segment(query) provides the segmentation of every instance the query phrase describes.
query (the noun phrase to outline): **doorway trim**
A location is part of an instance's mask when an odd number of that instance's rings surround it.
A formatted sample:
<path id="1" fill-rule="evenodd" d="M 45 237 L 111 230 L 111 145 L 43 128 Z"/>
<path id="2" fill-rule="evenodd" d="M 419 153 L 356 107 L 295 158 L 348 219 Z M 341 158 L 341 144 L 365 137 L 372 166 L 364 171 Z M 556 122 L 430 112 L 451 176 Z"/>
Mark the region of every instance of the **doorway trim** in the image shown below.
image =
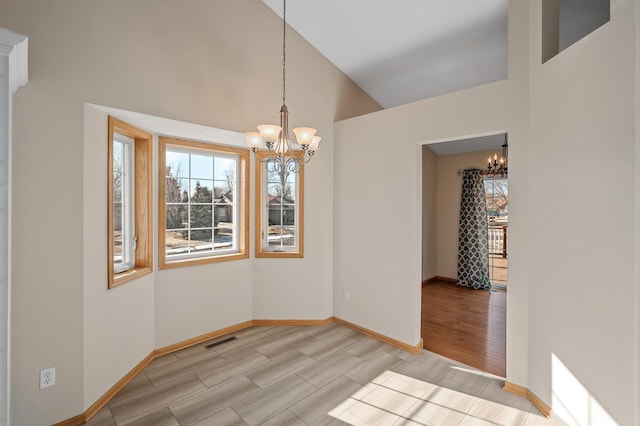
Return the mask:
<path id="1" fill-rule="evenodd" d="M 18 88 L 26 84 L 28 80 L 28 38 L 0 27 L 0 235 L 4 235 L 0 240 L 0 394 L 0 426 L 5 426 L 9 424 L 10 412 L 10 337 L 11 257 L 11 236 L 12 156 L 12 145 L 13 95 Z"/>

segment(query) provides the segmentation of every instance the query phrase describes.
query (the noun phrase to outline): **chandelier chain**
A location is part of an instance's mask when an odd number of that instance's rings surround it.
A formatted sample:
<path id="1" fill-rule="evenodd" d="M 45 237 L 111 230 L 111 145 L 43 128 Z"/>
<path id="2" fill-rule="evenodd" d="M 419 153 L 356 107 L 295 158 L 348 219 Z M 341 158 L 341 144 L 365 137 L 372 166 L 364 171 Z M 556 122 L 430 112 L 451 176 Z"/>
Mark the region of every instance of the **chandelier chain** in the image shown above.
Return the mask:
<path id="1" fill-rule="evenodd" d="M 267 156 L 255 156 L 260 161 L 267 164 L 268 172 L 277 172 L 284 181 L 289 173 L 300 173 L 301 165 L 309 162 L 316 151 L 319 143 L 322 138 L 316 135 L 317 130 L 309 127 L 299 127 L 293 129 L 301 151 L 294 151 L 292 144 L 292 140 L 289 135 L 288 112 L 286 104 L 286 47 L 287 25 L 286 15 L 287 11 L 286 0 L 283 0 L 282 17 L 282 106 L 279 113 L 280 126 L 263 124 L 258 126 L 259 132 L 246 132 L 247 144 L 255 155 L 259 152 L 263 143 L 268 151 Z"/>
<path id="2" fill-rule="evenodd" d="M 286 0 L 284 0 L 283 3 L 283 43 L 282 58 L 283 56 L 282 63 L 283 68 L 282 75 L 282 79 L 283 101 L 283 106 L 286 102 L 286 45 Z"/>

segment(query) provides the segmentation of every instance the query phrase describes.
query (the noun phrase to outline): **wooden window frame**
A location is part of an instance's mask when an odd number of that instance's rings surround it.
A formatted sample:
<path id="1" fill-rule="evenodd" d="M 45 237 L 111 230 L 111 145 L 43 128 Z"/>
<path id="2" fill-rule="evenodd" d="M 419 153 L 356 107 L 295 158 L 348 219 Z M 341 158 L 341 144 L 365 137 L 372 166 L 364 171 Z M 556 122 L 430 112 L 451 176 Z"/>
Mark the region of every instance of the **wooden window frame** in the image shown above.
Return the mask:
<path id="1" fill-rule="evenodd" d="M 264 249 L 264 238 L 262 237 L 264 232 L 264 220 L 265 214 L 269 214 L 265 211 L 267 203 L 264 198 L 265 192 L 263 186 L 263 181 L 266 170 L 266 164 L 260 161 L 266 159 L 267 153 L 261 152 L 256 152 L 256 166 L 255 179 L 256 183 L 255 192 L 255 215 L 256 219 L 255 246 L 255 258 L 304 258 L 304 171 L 303 154 L 301 151 L 295 153 L 300 162 L 300 170 L 296 175 L 297 179 L 298 191 L 296 195 L 296 208 L 298 212 L 297 228 L 298 246 L 296 251 L 273 251 Z"/>
<path id="2" fill-rule="evenodd" d="M 249 150 L 218 144 L 194 141 L 162 136 L 159 138 L 158 183 L 158 259 L 159 269 L 164 269 L 229 261 L 249 258 Z M 237 243 L 239 252 L 218 254 L 214 253 L 207 256 L 168 260 L 166 256 L 165 238 L 166 226 L 166 150 L 168 145 L 209 152 L 237 155 L 239 163 L 238 186 L 238 215 L 239 219 Z"/>
<path id="3" fill-rule="evenodd" d="M 108 227 L 107 238 L 108 248 L 107 253 L 108 275 L 108 288 L 110 289 L 151 273 L 153 269 L 152 258 L 152 135 L 125 122 L 109 116 L 108 121 L 108 186 L 107 190 L 108 204 L 107 227 Z M 113 229 L 114 223 L 113 152 L 114 133 L 122 134 L 134 140 L 134 189 L 133 199 L 135 232 L 137 237 L 135 253 L 135 263 L 133 268 L 116 274 L 114 268 L 114 234 Z"/>

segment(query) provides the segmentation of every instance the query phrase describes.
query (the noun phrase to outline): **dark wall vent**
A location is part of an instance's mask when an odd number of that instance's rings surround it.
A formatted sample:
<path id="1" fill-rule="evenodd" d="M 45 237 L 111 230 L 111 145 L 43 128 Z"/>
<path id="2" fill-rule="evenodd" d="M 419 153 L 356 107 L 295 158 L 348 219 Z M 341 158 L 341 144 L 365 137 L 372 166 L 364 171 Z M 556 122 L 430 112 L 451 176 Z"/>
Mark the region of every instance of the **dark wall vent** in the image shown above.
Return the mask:
<path id="1" fill-rule="evenodd" d="M 237 337 L 233 336 L 229 336 L 222 339 L 215 341 L 204 346 L 206 348 L 204 349 L 209 349 L 234 340 L 237 340 Z"/>

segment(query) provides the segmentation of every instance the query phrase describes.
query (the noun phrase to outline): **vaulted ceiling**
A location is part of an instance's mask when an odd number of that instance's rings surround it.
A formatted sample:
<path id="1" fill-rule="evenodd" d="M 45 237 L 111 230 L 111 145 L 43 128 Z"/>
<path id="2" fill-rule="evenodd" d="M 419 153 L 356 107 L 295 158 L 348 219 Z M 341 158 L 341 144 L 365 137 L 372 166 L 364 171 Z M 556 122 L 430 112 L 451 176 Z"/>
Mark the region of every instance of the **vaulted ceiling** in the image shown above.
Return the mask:
<path id="1" fill-rule="evenodd" d="M 298 0 L 287 3 L 287 22 L 311 44 L 385 108 L 396 106 L 504 79 L 507 77 L 507 0 Z M 282 16 L 283 0 L 263 0 L 273 11 Z"/>

